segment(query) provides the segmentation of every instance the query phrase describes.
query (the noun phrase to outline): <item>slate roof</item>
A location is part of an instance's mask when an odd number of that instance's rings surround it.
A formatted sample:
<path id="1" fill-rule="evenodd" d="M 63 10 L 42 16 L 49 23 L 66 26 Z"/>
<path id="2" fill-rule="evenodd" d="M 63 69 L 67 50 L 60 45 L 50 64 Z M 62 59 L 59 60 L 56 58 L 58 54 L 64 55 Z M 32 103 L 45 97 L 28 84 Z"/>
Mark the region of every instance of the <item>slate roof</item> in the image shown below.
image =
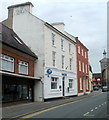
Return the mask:
<path id="1" fill-rule="evenodd" d="M 0 41 L 1 43 L 11 47 L 26 54 L 31 56 L 37 59 L 38 59 L 37 55 L 34 54 L 36 53 L 33 53 L 30 49 L 19 37 L 13 30 L 0 23 Z"/>

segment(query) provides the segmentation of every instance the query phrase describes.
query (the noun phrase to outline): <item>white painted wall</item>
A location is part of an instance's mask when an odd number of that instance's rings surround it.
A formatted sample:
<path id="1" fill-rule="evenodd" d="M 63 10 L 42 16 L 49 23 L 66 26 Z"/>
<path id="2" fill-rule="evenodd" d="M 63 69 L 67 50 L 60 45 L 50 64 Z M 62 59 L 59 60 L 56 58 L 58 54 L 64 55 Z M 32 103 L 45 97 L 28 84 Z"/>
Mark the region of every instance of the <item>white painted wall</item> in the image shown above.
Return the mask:
<path id="1" fill-rule="evenodd" d="M 67 40 L 63 37 L 56 33 L 46 26 L 44 25 L 44 21 L 41 20 L 30 13 L 26 11 L 27 12 L 21 12 L 20 14 L 16 14 L 17 8 L 14 10 L 13 19 L 13 28 L 14 30 L 19 36 L 31 49 L 38 57 L 38 59 L 35 65 L 35 77 L 40 78 L 42 82 L 38 81 L 35 81 L 35 87 L 34 85 L 35 93 L 35 101 L 42 101 L 44 95 L 44 98 L 51 98 L 58 97 L 62 97 L 62 91 L 59 90 L 59 85 L 63 86 L 62 85 L 62 77 L 63 77 L 61 73 L 66 73 L 67 75 L 65 78 L 65 96 L 77 95 L 77 83 L 76 56 L 76 47 L 75 45 L 71 43 L 72 45 L 72 54 L 69 54 L 69 45 L 70 41 Z M 52 72 L 51 76 L 56 76 L 59 78 L 58 83 L 58 89 L 56 90 L 52 90 L 50 89 L 51 85 L 51 77 L 48 77 L 46 73 L 46 72 L 48 68 L 52 69 L 53 73 Z M 74 80 L 73 84 L 74 83 L 73 89 L 70 90 L 68 94 L 68 90 L 67 92 L 68 85 L 68 79 L 72 79 Z M 56 53 L 56 66 L 55 69 L 52 65 L 52 51 L 55 51 Z M 51 39 L 51 35 L 52 31 L 56 36 L 56 47 L 53 47 L 52 44 Z M 61 66 L 61 56 L 64 55 L 65 57 L 65 67 L 67 67 L 67 69 L 62 69 Z M 69 69 L 69 59 L 73 57 L 72 70 Z M 65 40 L 64 41 L 64 51 L 61 50 L 61 39 Z M 20 9 L 19 7 L 18 10 Z"/>
<path id="2" fill-rule="evenodd" d="M 63 37 L 61 36 L 57 33 L 53 31 L 47 27 L 45 25 L 44 29 L 45 33 L 44 31 L 45 46 L 45 66 L 48 67 L 53 67 L 52 64 L 52 51 L 55 51 L 56 53 L 56 67 L 54 67 L 60 70 L 64 70 L 61 68 L 61 56 L 64 55 L 65 57 L 65 67 L 69 66 L 68 67 L 67 69 L 64 69 L 65 71 L 75 73 L 75 74 L 77 73 L 76 70 L 76 46 L 74 44 L 67 40 Z M 51 34 L 54 33 L 55 35 L 56 41 L 55 46 L 56 47 L 52 46 L 52 41 Z M 69 65 L 69 59 L 71 58 L 73 59 L 72 64 L 72 70 L 70 70 Z M 64 41 L 64 50 L 65 51 L 61 50 L 61 39 L 65 40 Z M 69 52 L 69 42 L 71 45 L 71 51 L 72 51 L 70 55 Z"/>
<path id="3" fill-rule="evenodd" d="M 39 78 L 39 77 L 43 77 L 44 72 L 43 72 L 44 56 L 45 58 L 44 51 L 44 30 L 43 32 L 44 28 L 43 30 L 44 25 L 44 21 L 43 23 L 42 21 L 31 14 L 27 12 L 25 13 L 23 13 L 19 15 L 14 15 L 13 18 L 13 28 L 14 30 L 21 38 L 31 49 L 38 57 L 38 59 L 35 69 L 36 67 L 35 71 L 36 69 L 35 74 L 35 76 Z"/>
<path id="4" fill-rule="evenodd" d="M 47 72 L 46 72 L 48 68 L 45 68 L 45 72 L 44 87 L 44 98 L 46 99 L 50 98 L 63 97 L 63 92 L 62 93 L 63 88 L 62 83 L 62 77 L 63 79 L 62 73 L 66 73 L 68 75 L 66 76 L 65 77 L 65 87 L 64 85 L 65 95 L 64 96 L 70 96 L 77 95 L 77 80 L 76 75 L 65 71 L 62 71 L 58 69 L 54 68 L 49 68 L 52 69 L 52 74 L 48 76 Z M 57 89 L 51 89 L 51 77 L 57 77 L 58 79 L 57 85 Z M 73 79 L 73 88 L 69 89 L 69 93 L 68 91 L 69 83 L 69 79 Z M 60 92 L 59 86 L 61 86 L 61 90 Z"/>
<path id="5" fill-rule="evenodd" d="M 67 40 L 63 37 L 61 36 L 57 33 L 46 26 L 44 28 L 45 33 L 44 31 L 45 46 L 45 76 L 44 81 L 45 79 L 44 84 L 45 82 L 44 87 L 44 96 L 45 98 L 56 97 L 62 97 L 63 95 L 62 96 L 62 91 L 59 90 L 59 85 L 63 86 L 62 85 L 62 73 L 66 73 L 68 75 L 65 78 L 65 96 L 77 95 L 77 78 L 76 61 L 76 46 L 74 44 Z M 59 78 L 58 81 L 58 89 L 56 90 L 51 90 L 51 77 L 53 76 L 57 76 Z M 56 52 L 56 67 L 53 67 L 52 62 L 52 51 Z M 69 79 L 73 79 L 74 80 L 73 85 L 73 89 L 70 89 L 69 93 L 68 91 Z M 67 69 L 63 69 L 62 70 L 61 63 L 62 65 L 61 58 L 62 60 L 61 56 L 64 55 L 65 57 L 65 68 L 67 67 Z M 56 47 L 52 46 L 52 33 L 56 34 L 55 35 L 55 46 Z M 48 78 L 46 70 L 50 68 L 53 72 Z M 65 40 L 64 41 L 64 50 L 65 51 L 61 50 L 61 39 Z M 70 70 L 69 64 L 69 60 L 71 57 L 73 61 L 72 62 L 72 70 Z M 71 45 L 72 54 L 69 54 L 69 42 Z"/>

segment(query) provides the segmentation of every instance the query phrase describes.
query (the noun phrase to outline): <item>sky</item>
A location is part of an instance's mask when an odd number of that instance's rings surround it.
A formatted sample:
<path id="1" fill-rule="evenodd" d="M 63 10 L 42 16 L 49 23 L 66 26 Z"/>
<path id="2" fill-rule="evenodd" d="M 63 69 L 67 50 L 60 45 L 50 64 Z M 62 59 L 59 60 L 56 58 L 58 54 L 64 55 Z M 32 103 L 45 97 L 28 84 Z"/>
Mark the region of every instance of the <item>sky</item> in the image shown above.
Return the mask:
<path id="1" fill-rule="evenodd" d="M 46 22 L 50 23 L 59 22 L 64 22 L 65 26 L 65 31 L 66 31 L 74 36 L 79 38 L 79 39 L 89 50 L 89 62 L 92 67 L 93 73 L 97 73 L 101 72 L 100 64 L 99 61 L 103 58 L 103 54 L 104 48 L 107 52 L 107 1 L 105 0 L 29 0 L 34 6 L 33 9 L 33 14 Z M 0 21 L 1 21 L 7 18 L 8 14 L 7 6 L 8 8 L 8 6 L 20 3 L 28 2 L 28 0 L 4 0 L 0 0 Z"/>

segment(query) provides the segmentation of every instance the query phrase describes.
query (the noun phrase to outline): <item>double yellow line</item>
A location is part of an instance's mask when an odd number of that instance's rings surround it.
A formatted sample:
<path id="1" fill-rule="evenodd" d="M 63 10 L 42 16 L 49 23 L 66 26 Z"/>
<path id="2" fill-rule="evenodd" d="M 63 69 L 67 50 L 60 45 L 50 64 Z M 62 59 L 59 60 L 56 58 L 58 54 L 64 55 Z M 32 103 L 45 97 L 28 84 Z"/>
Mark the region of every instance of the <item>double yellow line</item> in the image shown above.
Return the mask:
<path id="1" fill-rule="evenodd" d="M 26 115 L 20 118 L 22 119 L 23 117 L 23 120 L 27 118 L 33 118 L 31 117 L 36 116 L 43 113 L 50 111 L 54 109 L 56 109 L 60 107 L 61 107 L 74 103 L 81 101 L 84 99 L 89 99 L 88 98 L 84 98 L 74 101 L 62 104 L 63 105 L 60 105 L 50 108 L 37 112 L 27 115 Z M 97 94 L 95 94 L 95 95 L 91 97 L 94 97 L 100 95 L 101 93 Z M 19 118 L 19 120 L 20 120 L 20 119 Z"/>

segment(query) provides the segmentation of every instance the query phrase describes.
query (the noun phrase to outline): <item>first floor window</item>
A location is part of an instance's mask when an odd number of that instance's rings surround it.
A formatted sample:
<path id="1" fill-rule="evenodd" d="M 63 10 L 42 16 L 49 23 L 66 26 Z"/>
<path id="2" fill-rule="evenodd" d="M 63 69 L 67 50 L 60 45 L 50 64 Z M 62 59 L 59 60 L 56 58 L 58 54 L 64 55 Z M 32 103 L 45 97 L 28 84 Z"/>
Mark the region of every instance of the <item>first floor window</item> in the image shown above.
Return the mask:
<path id="1" fill-rule="evenodd" d="M 2 70 L 11 71 L 9 72 L 14 72 L 14 58 L 13 57 L 2 54 L 1 53 L 0 59 L 1 57 L 0 69 Z"/>
<path id="2" fill-rule="evenodd" d="M 86 74 L 87 72 L 87 63 L 86 65 Z"/>
<path id="3" fill-rule="evenodd" d="M 73 88 L 73 79 L 69 79 L 69 88 Z"/>
<path id="4" fill-rule="evenodd" d="M 80 90 L 82 90 L 82 86 L 83 82 L 82 83 L 82 78 L 80 78 Z"/>
<path id="5" fill-rule="evenodd" d="M 70 58 L 70 70 L 72 70 L 72 58 Z"/>
<path id="6" fill-rule="evenodd" d="M 53 51 L 52 54 L 52 63 L 55 68 L 56 65 L 56 52 Z"/>
<path id="7" fill-rule="evenodd" d="M 57 82 L 58 78 L 52 77 L 51 80 L 51 89 L 57 89 Z"/>
<path id="8" fill-rule="evenodd" d="M 84 63 L 82 63 L 82 70 L 84 73 Z"/>
<path id="9" fill-rule="evenodd" d="M 65 57 L 62 55 L 62 69 L 64 69 L 64 61 Z"/>
<path id="10" fill-rule="evenodd" d="M 18 65 L 19 71 L 19 73 L 24 74 L 28 74 L 28 63 L 24 61 L 20 61 Z"/>

